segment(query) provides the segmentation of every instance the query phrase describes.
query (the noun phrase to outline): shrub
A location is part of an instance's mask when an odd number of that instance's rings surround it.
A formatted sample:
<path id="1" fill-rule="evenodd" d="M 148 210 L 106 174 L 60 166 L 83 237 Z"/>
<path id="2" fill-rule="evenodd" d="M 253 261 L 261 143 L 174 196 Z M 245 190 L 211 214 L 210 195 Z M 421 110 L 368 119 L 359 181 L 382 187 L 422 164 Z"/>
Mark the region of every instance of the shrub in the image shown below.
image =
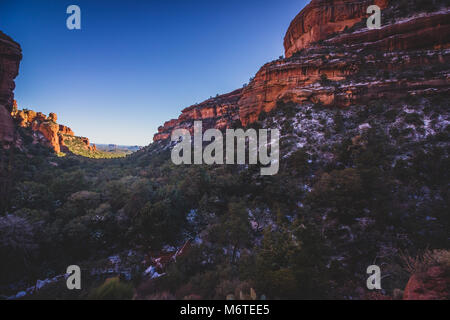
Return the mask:
<path id="1" fill-rule="evenodd" d="M 416 113 L 410 113 L 405 116 L 405 121 L 408 125 L 409 124 L 417 126 L 423 126 L 424 124 L 420 115 Z"/>
<path id="2" fill-rule="evenodd" d="M 120 281 L 119 277 L 115 277 L 106 280 L 100 287 L 94 289 L 89 296 L 89 300 L 132 300 L 134 292 L 133 288 L 131 284 L 127 284 Z"/>

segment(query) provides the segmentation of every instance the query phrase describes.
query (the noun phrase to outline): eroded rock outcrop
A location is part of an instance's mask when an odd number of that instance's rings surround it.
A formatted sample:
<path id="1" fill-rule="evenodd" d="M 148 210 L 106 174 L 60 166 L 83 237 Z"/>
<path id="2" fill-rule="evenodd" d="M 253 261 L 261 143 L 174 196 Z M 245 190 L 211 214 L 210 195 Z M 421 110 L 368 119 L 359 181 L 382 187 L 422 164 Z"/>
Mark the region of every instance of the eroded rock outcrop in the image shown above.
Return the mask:
<path id="1" fill-rule="evenodd" d="M 177 119 L 166 122 L 155 137 L 155 142 L 169 138 L 172 130 L 179 128 L 191 129 L 194 120 L 203 120 L 205 129 L 212 127 L 223 129 L 231 126 L 238 118 L 244 127 L 258 120 L 262 112 L 271 112 L 280 102 L 309 103 L 333 107 L 347 107 L 380 99 L 396 100 L 416 95 L 439 94 L 447 94 L 450 90 L 450 8 L 444 5 L 428 13 L 418 8 L 410 8 L 412 13 L 405 12 L 395 1 L 314 0 L 304 8 L 291 24 L 285 38 L 286 58 L 274 61 L 263 66 L 249 84 L 244 88 L 183 110 L 182 115 Z M 362 20 L 367 18 L 367 7 L 373 3 L 385 9 L 382 29 L 370 31 Z"/>
<path id="2" fill-rule="evenodd" d="M 18 44 L 9 37 L 0 31 L 0 142 L 11 143 L 14 139 L 14 125 L 10 114 L 13 109 L 13 104 L 15 84 L 14 79 L 18 76 L 20 62 L 22 58 L 21 46 Z"/>
<path id="3" fill-rule="evenodd" d="M 31 127 L 34 132 L 38 132 L 40 134 L 47 140 L 49 144 L 57 153 L 61 151 L 60 139 L 58 134 L 59 128 L 59 127 L 55 122 L 51 121 L 44 121 L 34 120 Z"/>
<path id="4" fill-rule="evenodd" d="M 327 106 L 338 106 L 343 107 L 358 103 L 365 103 L 373 99 L 393 99 L 407 96 L 420 90 L 434 92 L 447 92 L 450 88 L 450 83 L 447 71 L 450 58 L 448 47 L 450 43 L 450 8 L 435 13 L 431 13 L 399 20 L 394 23 L 379 30 L 359 30 L 353 33 L 332 37 L 320 45 L 313 45 L 303 50 L 302 54 L 267 64 L 257 73 L 253 82 L 245 89 L 239 102 L 240 120 L 244 126 L 257 120 L 259 115 L 263 111 L 267 112 L 276 107 L 277 101 L 284 100 L 302 103 L 306 101 Z M 410 71 L 417 67 L 429 70 L 428 77 L 423 77 L 418 70 L 414 76 Z"/>
<path id="5" fill-rule="evenodd" d="M 25 109 L 20 111 L 14 98 L 15 80 L 18 74 L 22 53 L 20 45 L 0 31 L 0 142 L 9 145 L 15 140 L 15 131 L 17 126 L 31 129 L 32 134 L 34 139 L 34 143 L 40 143 L 51 148 L 56 152 L 65 151 L 69 151 L 65 145 L 65 141 L 70 138 L 75 136 L 73 131 L 66 126 L 57 124 L 57 115 L 51 112 L 48 117 L 42 113 Z M 90 144 L 89 139 L 83 138 L 81 140 L 86 150 L 95 151 L 97 146 Z M 16 141 L 16 145 L 20 146 L 20 139 Z"/>
<path id="6" fill-rule="evenodd" d="M 183 128 L 193 131 L 193 122 L 197 120 L 202 120 L 203 124 L 203 129 L 217 128 L 222 130 L 232 125 L 233 121 L 238 120 L 238 102 L 241 97 L 242 89 L 238 89 L 228 94 L 218 96 L 205 101 L 205 102 L 191 106 L 183 110 L 179 118 L 168 121 L 158 129 L 158 133 L 154 136 L 154 141 L 164 140 L 170 138 L 171 132 L 176 129 Z"/>
<path id="7" fill-rule="evenodd" d="M 311 44 L 321 40 L 327 39 L 331 35 L 344 31 L 345 29 L 353 26 L 364 18 L 368 17 L 367 12 L 367 8 L 371 5 L 376 4 L 382 9 L 386 8 L 388 0 L 312 0 L 294 19 L 291 23 L 284 40 L 285 53 L 286 57 L 290 57 L 299 50 L 306 48 Z"/>
<path id="8" fill-rule="evenodd" d="M 17 125 L 23 128 L 29 128 L 31 129 L 36 143 L 40 143 L 51 148 L 56 152 L 70 152 L 66 145 L 69 140 L 78 140 L 83 146 L 83 148 L 89 151 L 95 151 L 97 150 L 95 145 L 91 145 L 88 138 L 80 137 L 76 137 L 71 128 L 57 123 L 57 113 L 50 113 L 48 117 L 44 114 L 40 112 L 36 112 L 28 109 L 18 110 L 16 101 L 14 103 L 15 107 L 11 113 Z"/>
<path id="9" fill-rule="evenodd" d="M 26 109 L 20 110 L 16 107 L 11 114 L 17 125 L 23 128 L 30 128 L 33 132 L 35 141 L 47 145 L 56 151 L 54 152 L 60 152 L 63 145 L 64 136 L 63 135 L 71 133 L 73 135 L 72 129 L 56 124 L 57 116 L 55 113 L 51 113 L 48 117 L 42 113 Z M 15 104 L 17 106 L 16 101 Z"/>

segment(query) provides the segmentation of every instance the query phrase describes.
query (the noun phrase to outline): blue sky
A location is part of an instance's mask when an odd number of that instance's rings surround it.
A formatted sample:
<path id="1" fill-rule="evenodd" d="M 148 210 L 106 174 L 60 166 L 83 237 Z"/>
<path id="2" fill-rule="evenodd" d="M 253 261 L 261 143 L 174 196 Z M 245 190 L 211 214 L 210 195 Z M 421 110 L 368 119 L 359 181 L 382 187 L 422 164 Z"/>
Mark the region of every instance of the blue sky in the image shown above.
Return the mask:
<path id="1" fill-rule="evenodd" d="M 47 113 L 56 112 L 59 118 L 58 122 L 70 126 L 76 134 L 88 137 L 95 143 L 110 143 L 130 145 L 148 145 L 159 125 L 172 118 L 177 118 L 183 108 L 222 93 L 226 93 L 240 87 L 259 70 L 262 65 L 284 54 L 283 38 L 291 20 L 310 1 L 304 0 L 242 0 L 210 1 L 198 0 L 167 0 L 149 1 L 139 0 L 117 1 L 95 0 L 0 0 L 0 29 L 22 45 L 24 57 L 16 83 L 15 95 L 20 108 L 28 108 Z M 82 30 L 69 31 L 66 27 L 66 8 L 72 4 L 80 5 L 82 17 Z"/>

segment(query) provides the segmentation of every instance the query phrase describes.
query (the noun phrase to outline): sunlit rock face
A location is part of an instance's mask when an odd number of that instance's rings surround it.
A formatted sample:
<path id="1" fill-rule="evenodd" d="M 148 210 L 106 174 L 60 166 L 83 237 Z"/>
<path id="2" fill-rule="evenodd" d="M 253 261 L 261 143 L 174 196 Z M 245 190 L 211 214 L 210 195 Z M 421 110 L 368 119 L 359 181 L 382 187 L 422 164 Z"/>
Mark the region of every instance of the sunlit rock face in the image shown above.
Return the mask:
<path id="1" fill-rule="evenodd" d="M 179 118 L 166 122 L 155 137 L 155 141 L 168 139 L 173 130 L 179 128 L 192 129 L 193 120 L 203 120 L 205 128 L 229 128 L 237 119 L 244 127 L 257 121 L 262 112 L 269 112 L 282 103 L 292 102 L 298 104 L 311 103 L 327 107 L 350 107 L 356 104 L 363 104 L 378 99 L 401 99 L 407 96 L 446 93 L 450 92 L 450 83 L 448 75 L 450 60 L 450 8 L 442 1 L 442 7 L 429 11 L 411 7 L 411 13 L 406 12 L 394 1 L 314 0 L 303 9 L 292 22 L 285 37 L 286 58 L 276 60 L 263 66 L 248 85 L 227 95 L 219 96 L 184 110 Z M 368 17 L 367 7 L 376 3 L 382 10 L 382 29 L 369 30 L 363 20 Z M 417 70 L 415 74 L 410 73 L 412 69 Z"/>
<path id="2" fill-rule="evenodd" d="M 327 106 L 345 107 L 357 103 L 364 103 L 374 99 L 393 99 L 430 90 L 434 93 L 449 91 L 449 78 L 438 73 L 430 74 L 428 78 L 412 79 L 395 79 L 395 74 L 401 74 L 412 68 L 422 68 L 447 69 L 450 58 L 449 46 L 450 42 L 450 10 L 447 9 L 403 19 L 399 18 L 394 23 L 386 25 L 379 30 L 370 30 L 366 28 L 350 33 L 333 34 L 321 43 L 310 43 L 303 51 L 288 58 L 275 61 L 267 64 L 261 68 L 250 85 L 246 87 L 238 104 L 241 122 L 244 126 L 256 121 L 262 111 L 267 112 L 275 108 L 278 101 L 290 101 L 301 104 L 306 101 Z M 377 76 L 361 76 L 368 70 L 377 70 L 394 76 L 389 78 Z"/>
<path id="3" fill-rule="evenodd" d="M 56 152 L 69 152 L 67 145 L 68 141 L 76 140 L 82 143 L 84 149 L 91 151 L 96 151 L 97 149 L 95 145 L 91 145 L 89 139 L 84 137 L 76 137 L 72 129 L 64 125 L 57 124 L 57 114 L 51 112 L 48 117 L 42 113 L 27 109 L 19 110 L 16 103 L 11 114 L 17 126 L 31 129 L 34 140 L 35 138 L 35 143 L 39 143 L 52 149 Z"/>
<path id="4" fill-rule="evenodd" d="M 362 19 L 367 17 L 367 9 L 370 5 L 377 4 L 382 10 L 387 6 L 388 0 L 317 0 L 313 0 L 297 15 L 291 23 L 284 40 L 285 53 L 286 57 L 290 57 L 296 52 L 307 47 L 312 43 L 323 40 L 336 33 L 339 33 L 361 21 Z"/>
<path id="5" fill-rule="evenodd" d="M 9 37 L 0 31 L 0 142 L 5 142 L 9 143 L 13 141 L 14 137 L 14 125 L 10 114 L 13 109 L 14 93 L 15 86 L 14 79 L 18 76 L 20 62 L 22 58 L 21 46 L 18 44 Z"/>
<path id="6" fill-rule="evenodd" d="M 201 103 L 189 107 L 183 110 L 179 118 L 168 121 L 158 129 L 158 133 L 154 136 L 154 142 L 170 138 L 172 131 L 179 128 L 188 129 L 192 133 L 194 120 L 202 120 L 204 130 L 214 128 L 222 130 L 231 126 L 233 122 L 238 119 L 238 102 L 241 97 L 242 89 L 239 89 L 224 95 L 219 95 L 214 98 L 211 98 Z"/>

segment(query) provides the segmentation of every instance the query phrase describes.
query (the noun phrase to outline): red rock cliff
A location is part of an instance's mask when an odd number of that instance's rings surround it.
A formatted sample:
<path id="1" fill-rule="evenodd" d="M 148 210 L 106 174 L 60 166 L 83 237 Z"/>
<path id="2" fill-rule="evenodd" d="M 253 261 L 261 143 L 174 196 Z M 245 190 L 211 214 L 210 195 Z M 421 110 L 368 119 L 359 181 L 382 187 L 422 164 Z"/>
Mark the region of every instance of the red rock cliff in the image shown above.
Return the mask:
<path id="1" fill-rule="evenodd" d="M 158 129 L 158 133 L 154 136 L 154 141 L 164 140 L 169 138 L 172 131 L 179 128 L 184 128 L 192 130 L 194 121 L 198 120 L 202 120 L 203 124 L 203 129 L 217 128 L 218 129 L 224 129 L 230 126 L 234 120 L 238 120 L 239 116 L 238 109 L 238 102 L 241 97 L 242 89 L 238 89 L 228 94 L 218 96 L 205 101 L 199 104 L 191 106 L 183 110 L 179 118 L 168 121 Z"/>
<path id="2" fill-rule="evenodd" d="M 369 5 L 377 4 L 382 10 L 387 6 L 388 0 L 312 0 L 294 19 L 291 23 L 284 40 L 285 53 L 286 57 L 290 57 L 296 52 L 307 47 L 312 43 L 326 39 L 333 34 L 342 32 L 347 27 L 351 27 L 368 16 L 366 12 Z"/>
<path id="3" fill-rule="evenodd" d="M 225 128 L 231 126 L 234 120 L 239 119 L 244 127 L 256 121 L 262 111 L 268 112 L 275 108 L 278 102 L 312 103 L 320 105 L 344 107 L 379 99 L 400 99 L 409 95 L 450 92 L 450 49 L 450 8 L 444 5 L 431 12 L 426 12 L 418 8 L 409 8 L 413 14 L 408 13 L 395 1 L 314 0 L 301 11 L 291 24 L 286 34 L 285 45 L 287 58 L 274 61 L 263 66 L 248 86 L 227 95 L 220 96 L 184 110 L 179 118 L 166 123 L 155 137 L 155 141 L 167 139 L 174 128 L 191 128 L 193 121 L 202 119 L 207 127 Z M 372 4 L 376 4 L 383 8 L 382 28 L 378 30 L 368 30 L 364 23 L 356 24 L 367 17 L 367 7 Z M 416 70 L 414 75 L 410 70 Z"/>
<path id="4" fill-rule="evenodd" d="M 0 31 L 0 142 L 4 142 L 9 143 L 13 141 L 14 137 L 14 125 L 10 115 L 13 108 L 13 102 L 15 85 L 14 80 L 18 74 L 20 62 L 22 58 L 21 46 L 15 42 L 9 37 Z"/>
<path id="5" fill-rule="evenodd" d="M 379 30 L 362 29 L 356 32 L 331 36 L 320 45 L 310 45 L 301 54 L 267 64 L 261 68 L 250 85 L 245 89 L 239 102 L 240 120 L 244 126 L 257 120 L 261 111 L 269 111 L 275 108 L 278 101 L 282 100 L 300 103 L 306 102 L 317 103 L 327 106 L 349 106 L 356 103 L 364 103 L 373 99 L 386 98 L 390 99 L 403 97 L 418 90 L 434 89 L 448 92 L 450 84 L 446 71 L 450 58 L 450 52 L 442 49 L 450 46 L 450 8 L 445 10 L 416 16 L 405 19 L 398 19 L 392 24 L 384 26 Z M 412 68 L 425 66 L 436 69 L 442 68 L 445 75 L 437 71 L 428 79 L 419 78 L 415 81 L 400 78 Z M 387 78 L 383 73 L 399 74 L 398 78 Z"/>
<path id="6" fill-rule="evenodd" d="M 57 119 L 57 115 L 55 113 L 51 113 L 48 117 L 42 113 L 27 109 L 21 110 L 17 110 L 17 103 L 15 102 L 16 107 L 11 114 L 19 127 L 30 128 L 33 132 L 36 141 L 48 146 L 55 150 L 55 152 L 60 152 L 62 147 L 64 146 L 64 135 L 74 135 L 71 129 L 56 123 Z"/>
<path id="7" fill-rule="evenodd" d="M 20 62 L 22 58 L 22 53 L 20 45 L 0 31 L 0 142 L 9 144 L 14 141 L 15 128 L 18 126 L 31 129 L 36 143 L 40 143 L 48 146 L 56 152 L 64 151 L 68 151 L 64 143 L 65 140 L 74 137 L 74 132 L 66 126 L 57 124 L 57 115 L 51 112 L 48 117 L 42 113 L 31 110 L 18 110 L 17 103 L 14 99 L 14 92 L 15 86 L 14 79 L 18 76 Z M 85 145 L 87 150 L 96 151 L 96 145 L 91 146 L 87 138 L 80 139 Z"/>
<path id="8" fill-rule="evenodd" d="M 54 113 L 50 113 L 48 117 L 42 113 L 31 110 L 23 109 L 25 110 L 18 110 L 16 101 L 14 104 L 13 112 L 11 114 L 17 125 L 23 128 L 31 128 L 36 143 L 40 143 L 51 148 L 56 152 L 70 152 L 66 146 L 66 141 L 76 139 L 82 142 L 86 150 L 93 151 L 97 150 L 95 145 L 91 145 L 88 138 L 80 137 L 76 137 L 72 129 L 66 126 L 56 123 L 57 119 L 57 115 Z"/>

